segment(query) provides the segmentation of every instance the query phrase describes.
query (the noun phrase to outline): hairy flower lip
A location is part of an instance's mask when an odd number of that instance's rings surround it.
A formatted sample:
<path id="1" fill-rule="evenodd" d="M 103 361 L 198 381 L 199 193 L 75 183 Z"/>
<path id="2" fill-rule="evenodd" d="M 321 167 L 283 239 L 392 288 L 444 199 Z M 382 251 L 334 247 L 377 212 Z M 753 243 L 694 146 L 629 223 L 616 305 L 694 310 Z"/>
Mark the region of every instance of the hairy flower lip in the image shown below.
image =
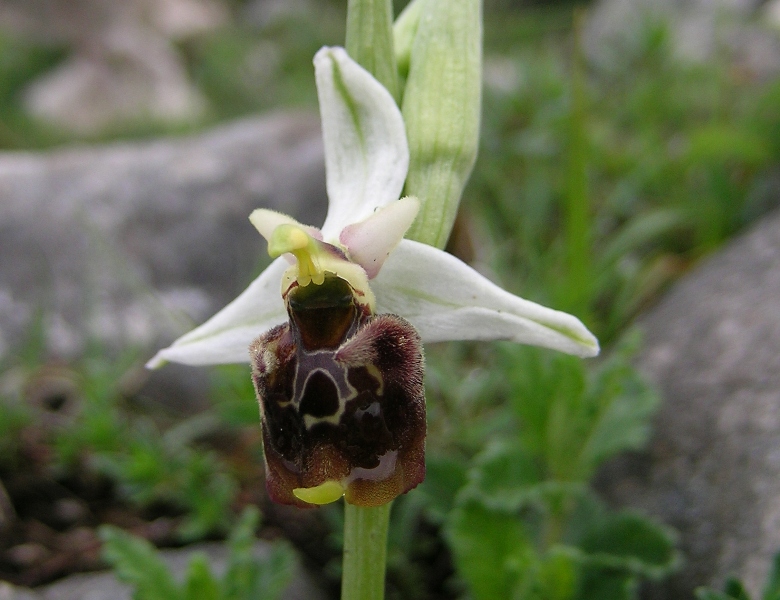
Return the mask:
<path id="1" fill-rule="evenodd" d="M 288 216 L 261 209 L 252 213 L 252 221 L 267 238 L 280 223 L 296 224 L 314 238 L 343 246 L 350 261 L 359 261 L 376 297 L 376 313 L 393 313 L 405 318 L 420 332 L 423 342 L 502 339 L 541 346 L 584 357 L 599 354 L 598 341 L 576 317 L 542 306 L 510 294 L 461 261 L 441 250 L 403 238 L 415 200 L 398 199 L 407 174 L 409 155 L 403 119 L 392 97 L 371 75 L 346 55 L 342 48 L 322 48 L 314 60 L 323 129 L 329 209 L 322 229 L 301 225 Z M 170 361 L 196 365 L 249 362 L 246 349 L 258 334 L 288 320 L 279 287 L 290 262 L 280 256 L 239 296 L 210 319 L 156 354 L 146 365 L 152 369 Z M 374 259 L 384 259 L 376 270 Z"/>

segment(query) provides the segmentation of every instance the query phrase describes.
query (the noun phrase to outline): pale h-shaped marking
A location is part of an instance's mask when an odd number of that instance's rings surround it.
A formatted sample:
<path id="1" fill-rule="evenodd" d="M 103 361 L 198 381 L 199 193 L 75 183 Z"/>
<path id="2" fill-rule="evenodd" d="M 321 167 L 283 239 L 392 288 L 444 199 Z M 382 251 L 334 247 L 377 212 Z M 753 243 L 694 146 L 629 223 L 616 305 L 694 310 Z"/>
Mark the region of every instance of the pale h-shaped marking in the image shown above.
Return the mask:
<path id="1" fill-rule="evenodd" d="M 311 352 L 299 349 L 292 398 L 295 409 L 299 411 L 302 398 L 309 380 L 316 372 L 322 373 L 333 383 L 336 388 L 339 401 L 339 407 L 333 415 L 322 417 L 317 417 L 307 414 L 303 415 L 304 422 L 307 429 L 318 423 L 327 422 L 337 426 L 345 410 L 346 403 L 357 396 L 358 392 L 349 382 L 347 377 L 348 367 L 335 361 L 335 351 L 326 350 Z M 301 368 L 301 354 L 305 355 L 306 370 Z"/>

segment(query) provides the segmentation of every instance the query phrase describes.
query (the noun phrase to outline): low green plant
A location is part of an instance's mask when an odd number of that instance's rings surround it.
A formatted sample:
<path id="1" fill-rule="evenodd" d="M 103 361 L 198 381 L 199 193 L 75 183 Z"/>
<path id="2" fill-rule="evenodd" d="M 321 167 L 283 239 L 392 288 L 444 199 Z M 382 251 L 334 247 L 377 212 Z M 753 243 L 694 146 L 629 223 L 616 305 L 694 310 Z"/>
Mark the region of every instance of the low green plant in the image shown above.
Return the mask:
<path id="1" fill-rule="evenodd" d="M 776 203 L 771 182 L 780 153 L 776 109 L 778 84 L 734 78 L 734 71 L 721 64 L 689 65 L 676 59 L 663 29 L 636 41 L 635 47 L 621 54 L 619 64 L 584 66 L 577 51 L 570 57 L 571 20 L 566 28 L 541 35 L 533 44 L 487 47 L 487 63 L 501 75 L 500 83 L 486 86 L 482 144 L 475 172 L 464 198 L 467 207 L 495 243 L 487 256 L 503 281 L 515 285 L 522 295 L 580 314 L 605 346 L 616 339 L 634 316 L 693 261 L 710 252 Z"/>
<path id="2" fill-rule="evenodd" d="M 199 539 L 211 533 L 224 531 L 231 522 L 232 514 L 230 507 L 236 493 L 236 484 L 225 465 L 214 452 L 195 447 L 191 440 L 174 435 L 186 422 L 162 434 L 150 421 L 136 421 L 131 431 L 125 437 L 123 447 L 94 453 L 90 458 L 90 465 L 99 472 L 106 474 L 116 481 L 123 495 L 142 507 L 164 502 L 183 511 L 183 520 L 178 532 L 183 540 Z"/>
<path id="3" fill-rule="evenodd" d="M 743 582 L 738 578 L 731 576 L 726 579 L 722 592 L 708 587 L 701 587 L 696 590 L 696 596 L 697 600 L 751 600 L 752 596 L 748 592 Z M 758 598 L 761 600 L 780 600 L 780 552 L 778 552 L 773 559 L 770 571 L 761 594 Z"/>
<path id="4" fill-rule="evenodd" d="M 530 348 L 501 345 L 494 358 L 494 368 L 505 374 L 501 380 L 484 379 L 476 401 L 482 412 L 451 430 L 448 451 L 433 454 L 428 461 L 428 477 L 420 488 L 428 517 L 440 523 L 453 554 L 457 572 L 475 599 L 506 598 L 542 600 L 628 600 L 635 597 L 639 580 L 663 578 L 679 564 L 673 532 L 636 512 L 608 510 L 588 485 L 600 464 L 624 451 L 641 449 L 648 437 L 651 418 L 659 400 L 628 362 L 638 342 L 628 341 L 590 373 L 578 360 Z M 490 440 L 486 447 L 473 453 L 466 430 L 481 426 L 486 427 L 479 436 Z M 500 400 L 485 403 L 484 395 Z"/>
<path id="5" fill-rule="evenodd" d="M 127 374 L 137 368 L 137 352 L 130 350 L 108 361 L 105 348 L 92 344 L 83 358 L 71 365 L 40 364 L 40 344 L 31 331 L 30 339 L 15 364 L 4 370 L 0 382 L 0 469 L 17 469 L 28 444 L 43 446 L 33 453 L 47 461 L 37 466 L 48 477 L 66 479 L 83 470 L 112 479 L 120 495 L 140 509 L 155 506 L 181 515 L 178 535 L 185 542 L 228 530 L 233 518 L 231 507 L 239 484 L 218 453 L 198 443 L 201 437 L 222 427 L 235 427 L 235 423 L 218 411 L 207 411 L 165 427 L 159 414 L 135 410 L 122 394 L 123 382 Z M 51 379 L 68 381 L 67 391 L 47 387 Z"/>
<path id="6" fill-rule="evenodd" d="M 105 560 L 113 566 L 119 579 L 133 586 L 133 600 L 274 600 L 279 598 L 291 579 L 296 560 L 291 549 L 283 543 L 275 542 L 266 555 L 258 556 L 255 552 L 255 532 L 259 519 L 259 512 L 254 508 L 246 508 L 227 541 L 228 555 L 226 568 L 221 576 L 215 575 L 204 553 L 194 553 L 190 561 L 183 581 L 179 582 L 172 573 L 159 552 L 147 540 L 132 535 L 114 526 L 102 526 L 99 533 L 104 543 L 103 552 Z"/>

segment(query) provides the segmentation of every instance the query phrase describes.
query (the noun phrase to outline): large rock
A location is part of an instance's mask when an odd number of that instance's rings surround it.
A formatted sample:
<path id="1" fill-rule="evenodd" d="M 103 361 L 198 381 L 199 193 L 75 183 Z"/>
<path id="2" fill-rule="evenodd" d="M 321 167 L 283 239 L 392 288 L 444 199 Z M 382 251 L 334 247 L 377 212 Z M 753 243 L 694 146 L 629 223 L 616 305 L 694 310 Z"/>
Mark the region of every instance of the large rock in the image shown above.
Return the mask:
<path id="1" fill-rule="evenodd" d="M 4 0 L 0 5 L 0 27 L 13 35 L 36 40 L 40 43 L 64 45 L 69 51 L 68 59 L 33 82 L 22 95 L 25 108 L 33 115 L 62 129 L 80 134 L 94 134 L 119 124 L 158 121 L 189 122 L 203 115 L 205 99 L 189 80 L 184 60 L 171 42 L 224 25 L 230 16 L 223 0 L 30 0 Z"/>
<path id="2" fill-rule="evenodd" d="M 604 475 L 610 483 L 604 488 L 613 502 L 639 507 L 679 529 L 686 565 L 667 587 L 656 590 L 656 597 L 667 599 L 689 599 L 694 586 L 708 584 L 720 586 L 725 576 L 734 573 L 744 578 L 754 594 L 762 587 L 772 557 L 780 548 L 780 213 L 775 213 L 705 262 L 679 283 L 642 322 L 647 341 L 639 365 L 662 391 L 663 402 L 649 451 L 611 466 Z"/>
<path id="3" fill-rule="evenodd" d="M 628 58 L 635 57 L 661 29 L 667 33 L 671 48 L 677 57 L 689 62 L 706 62 L 726 59 L 744 74 L 764 78 L 780 74 L 780 40 L 774 6 L 765 9 L 761 0 L 598 0 L 591 10 L 585 28 L 585 46 L 589 58 L 596 63 L 609 67 L 622 64 Z"/>
<path id="4" fill-rule="evenodd" d="M 321 224 L 326 208 L 323 155 L 318 119 L 313 114 L 283 113 L 237 122 L 200 135 L 155 141 L 69 148 L 42 153 L 0 153 L 0 356 L 19 349 L 36 319 L 44 320 L 46 352 L 64 360 L 80 356 L 89 342 L 99 341 L 107 348 L 135 347 L 148 352 L 170 341 L 226 304 L 248 283 L 266 258 L 265 244 L 246 218 L 255 207 L 266 207 L 290 213 L 308 223 Z"/>

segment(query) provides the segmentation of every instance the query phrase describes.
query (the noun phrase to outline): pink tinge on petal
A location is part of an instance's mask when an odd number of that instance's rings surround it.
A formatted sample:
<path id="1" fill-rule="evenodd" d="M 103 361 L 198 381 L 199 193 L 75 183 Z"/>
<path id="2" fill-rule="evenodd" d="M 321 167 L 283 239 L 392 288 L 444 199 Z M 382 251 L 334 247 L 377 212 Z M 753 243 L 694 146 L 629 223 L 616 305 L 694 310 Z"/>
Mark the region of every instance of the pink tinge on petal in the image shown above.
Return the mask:
<path id="1" fill-rule="evenodd" d="M 374 278 L 379 272 L 386 259 L 399 243 L 414 220 L 419 210 L 419 201 L 415 198 L 407 197 L 392 203 L 378 210 L 369 217 L 362 221 L 348 225 L 340 232 L 339 241 L 347 250 L 351 260 L 361 265 L 370 279 Z"/>

